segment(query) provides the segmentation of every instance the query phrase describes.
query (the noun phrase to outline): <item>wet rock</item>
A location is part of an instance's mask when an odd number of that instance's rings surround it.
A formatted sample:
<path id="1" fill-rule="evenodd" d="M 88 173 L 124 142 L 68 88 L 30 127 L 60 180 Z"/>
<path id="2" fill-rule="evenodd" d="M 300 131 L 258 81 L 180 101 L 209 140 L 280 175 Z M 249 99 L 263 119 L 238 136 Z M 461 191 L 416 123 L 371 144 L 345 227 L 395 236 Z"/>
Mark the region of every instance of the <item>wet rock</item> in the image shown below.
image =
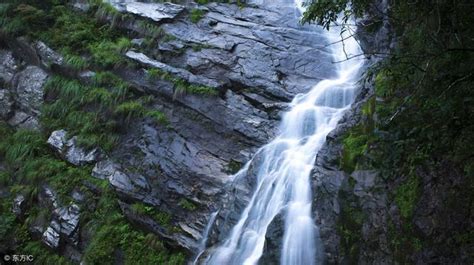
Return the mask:
<path id="1" fill-rule="evenodd" d="M 280 257 L 281 249 L 283 245 L 284 223 L 284 217 L 280 214 L 274 218 L 272 222 L 269 226 L 265 238 L 265 242 L 264 251 L 260 261 L 263 264 L 278 264 L 280 261 Z"/>
<path id="2" fill-rule="evenodd" d="M 164 20 L 168 20 L 174 18 L 185 9 L 184 6 L 173 4 L 168 2 L 164 3 L 147 3 L 131 1 L 126 2 L 117 0 L 106 0 L 119 11 L 134 14 L 142 17 L 151 19 L 157 22 Z"/>
<path id="3" fill-rule="evenodd" d="M 83 165 L 87 164 L 92 163 L 98 160 L 101 154 L 100 150 L 97 148 L 92 149 L 91 151 L 87 151 L 83 148 L 77 145 L 77 137 L 73 137 L 67 140 L 67 131 L 63 130 L 58 130 L 53 132 L 49 138 L 48 137 L 47 143 L 52 147 L 65 159 L 72 164 L 77 165 Z"/>
<path id="4" fill-rule="evenodd" d="M 44 94 L 43 87 L 46 82 L 48 78 L 48 74 L 43 70 L 36 66 L 28 66 L 26 69 L 16 74 L 13 81 L 15 89 L 14 99 L 22 110 L 26 112 L 27 114 L 35 116 L 39 115 L 41 106 L 43 102 L 43 98 Z"/>
<path id="5" fill-rule="evenodd" d="M 329 77 L 333 74 L 328 51 L 321 47 L 326 40 L 319 28 L 299 26 L 296 17 L 286 18 L 287 13 L 294 14 L 294 5 L 277 4 L 273 5 L 269 4 L 265 8 L 253 7 L 245 7 L 241 9 L 235 5 L 213 4 L 207 5 L 208 11 L 198 24 L 182 20 L 163 25 L 165 31 L 192 47 L 196 43 L 202 46 L 202 50 L 196 51 L 189 48 L 183 56 L 186 65 L 205 76 L 218 80 L 239 84 L 249 87 L 257 87 L 265 93 L 267 97 L 289 100 L 297 93 L 306 91 L 323 78 Z"/>
<path id="6" fill-rule="evenodd" d="M 23 195 L 19 194 L 14 199 L 13 204 L 12 211 L 16 216 L 20 216 L 23 215 L 24 212 L 26 207 L 26 203 L 25 198 Z"/>

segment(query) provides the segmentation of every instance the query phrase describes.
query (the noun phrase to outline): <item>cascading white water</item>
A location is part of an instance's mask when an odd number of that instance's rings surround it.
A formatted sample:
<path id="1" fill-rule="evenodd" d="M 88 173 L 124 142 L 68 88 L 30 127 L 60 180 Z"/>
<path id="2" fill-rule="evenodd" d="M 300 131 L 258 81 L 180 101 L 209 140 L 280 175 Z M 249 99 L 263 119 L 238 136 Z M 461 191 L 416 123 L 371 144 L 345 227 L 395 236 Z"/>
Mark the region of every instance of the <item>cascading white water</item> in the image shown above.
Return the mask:
<path id="1" fill-rule="evenodd" d="M 192 263 L 193 265 L 197 264 L 198 261 L 201 255 L 204 253 L 208 237 L 211 228 L 214 223 L 214 222 L 219 211 L 215 211 L 217 212 L 212 213 L 206 226 L 204 231 L 202 235 L 202 238 L 199 243 L 199 247 L 197 253 L 197 254 Z"/>
<path id="2" fill-rule="evenodd" d="M 316 255 L 320 244 L 317 228 L 313 220 L 311 212 L 312 197 L 311 192 L 310 174 L 317 154 L 324 143 L 327 135 L 335 128 L 345 110 L 349 108 L 354 96 L 360 70 L 365 61 L 362 60 L 349 60 L 336 64 L 338 77 L 321 81 L 306 94 L 298 94 L 292 102 L 290 111 L 283 116 L 280 135 L 271 142 L 260 149 L 256 155 L 260 157 L 258 164 L 256 187 L 251 199 L 240 218 L 223 244 L 216 249 L 204 263 L 211 265 L 247 265 L 256 264 L 263 253 L 267 228 L 279 213 L 284 215 L 285 227 L 282 245 L 280 263 L 284 265 L 311 265 L 317 263 Z M 333 27 L 327 34 L 328 41 L 335 44 L 330 46 L 335 61 L 343 61 L 349 56 L 361 53 L 360 48 L 356 40 L 348 35 L 342 35 L 339 27 Z M 253 158 L 235 177 L 246 175 L 250 164 L 254 163 Z M 299 1 L 297 7 L 302 8 Z M 352 34 L 348 30 L 344 34 Z"/>

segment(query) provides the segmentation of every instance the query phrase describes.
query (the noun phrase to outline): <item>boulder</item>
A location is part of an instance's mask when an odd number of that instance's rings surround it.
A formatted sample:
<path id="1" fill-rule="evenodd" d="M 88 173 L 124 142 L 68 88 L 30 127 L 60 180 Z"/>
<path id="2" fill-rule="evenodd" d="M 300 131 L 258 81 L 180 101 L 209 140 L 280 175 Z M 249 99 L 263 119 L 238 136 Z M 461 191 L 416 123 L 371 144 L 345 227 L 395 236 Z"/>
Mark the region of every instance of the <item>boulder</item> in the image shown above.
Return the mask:
<path id="1" fill-rule="evenodd" d="M 39 130 L 40 127 L 38 119 L 36 116 L 27 114 L 27 113 L 20 111 L 15 111 L 15 112 L 12 117 L 8 120 L 8 124 L 14 127 L 22 129 L 37 130 Z"/>
<path id="2" fill-rule="evenodd" d="M 45 71 L 40 68 L 36 66 L 28 66 L 26 69 L 16 74 L 13 81 L 15 89 L 14 99 L 21 109 L 28 114 L 34 116 L 39 116 L 41 106 L 43 102 L 43 98 L 44 94 L 43 88 L 49 76 Z"/>
<path id="3" fill-rule="evenodd" d="M 17 60 L 13 57 L 13 53 L 10 51 L 4 50 L 0 50 L 0 80 L 4 83 L 10 83 L 10 82 L 15 74 L 18 70 L 18 64 Z"/>
<path id="4" fill-rule="evenodd" d="M 58 53 L 53 50 L 49 47 L 43 42 L 42 41 L 38 41 L 34 43 L 33 44 L 33 48 L 34 47 L 38 55 L 43 66 L 44 67 L 48 68 L 52 66 L 53 65 L 62 65 L 64 62 L 64 58 Z"/>

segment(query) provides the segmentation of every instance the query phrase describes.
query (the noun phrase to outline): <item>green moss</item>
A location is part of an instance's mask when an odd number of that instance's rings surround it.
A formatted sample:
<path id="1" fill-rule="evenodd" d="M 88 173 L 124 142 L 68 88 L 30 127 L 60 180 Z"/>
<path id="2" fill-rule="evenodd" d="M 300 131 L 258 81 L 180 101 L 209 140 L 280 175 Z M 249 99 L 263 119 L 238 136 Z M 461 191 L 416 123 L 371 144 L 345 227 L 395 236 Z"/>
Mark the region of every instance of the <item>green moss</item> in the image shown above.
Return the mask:
<path id="1" fill-rule="evenodd" d="M 234 160 L 231 160 L 228 165 L 227 167 L 228 167 L 227 173 L 228 172 L 230 174 L 236 174 L 242 167 L 242 163 L 238 162 Z"/>
<path id="2" fill-rule="evenodd" d="M 387 75 L 388 75 L 387 71 L 381 70 L 376 75 L 374 83 L 375 87 L 375 94 L 378 96 L 383 98 L 389 96 L 389 88 L 388 79 Z"/>
<path id="3" fill-rule="evenodd" d="M 409 177 L 407 181 L 398 187 L 395 192 L 395 200 L 400 210 L 401 216 L 405 218 L 411 218 L 416 205 L 417 200 L 419 196 L 420 182 L 419 178 L 415 174 L 414 176 Z"/>
<path id="4" fill-rule="evenodd" d="M 340 237 L 340 241 L 341 251 L 345 261 L 348 264 L 358 264 L 360 247 L 362 238 L 361 237 L 361 232 L 362 226 L 365 216 L 361 208 L 357 203 L 357 199 L 354 197 L 342 191 L 339 193 L 341 204 L 341 210 L 337 224 L 337 230 Z M 354 203 L 348 203 L 350 202 L 356 202 Z"/>
<path id="5" fill-rule="evenodd" d="M 179 206 L 180 206 L 184 209 L 186 210 L 193 211 L 197 209 L 196 205 L 195 205 L 191 202 L 188 200 L 184 198 L 182 198 L 179 202 Z"/>
<path id="6" fill-rule="evenodd" d="M 169 123 L 169 122 L 166 116 L 163 112 L 155 110 L 151 110 L 153 111 L 147 111 L 145 115 L 148 117 L 152 118 L 156 123 L 164 125 L 168 125 Z"/>
<path id="7" fill-rule="evenodd" d="M 359 159 L 363 156 L 367 149 L 367 144 L 368 138 L 366 134 L 360 133 L 356 131 L 351 131 L 344 137 L 343 142 L 343 152 L 341 162 L 341 166 L 343 170 L 350 173 L 355 170 Z"/>
<path id="8" fill-rule="evenodd" d="M 200 9 L 192 9 L 190 13 L 190 18 L 191 22 L 196 23 L 200 21 L 203 17 L 205 13 L 206 12 Z"/>
<path id="9" fill-rule="evenodd" d="M 138 215 L 146 215 L 154 219 L 158 223 L 164 227 L 170 230 L 172 229 L 171 222 L 172 216 L 168 213 L 161 211 L 156 210 L 153 206 L 150 206 L 139 202 L 132 204 L 131 208 L 134 213 Z"/>

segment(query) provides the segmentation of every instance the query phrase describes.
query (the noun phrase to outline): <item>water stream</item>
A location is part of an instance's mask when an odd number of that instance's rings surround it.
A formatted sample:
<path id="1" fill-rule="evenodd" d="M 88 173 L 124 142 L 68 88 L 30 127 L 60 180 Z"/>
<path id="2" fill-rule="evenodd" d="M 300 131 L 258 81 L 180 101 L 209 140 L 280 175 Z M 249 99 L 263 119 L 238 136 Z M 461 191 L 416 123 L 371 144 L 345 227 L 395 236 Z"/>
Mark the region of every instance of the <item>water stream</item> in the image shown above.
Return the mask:
<path id="1" fill-rule="evenodd" d="M 335 65 L 337 73 L 336 78 L 324 80 L 315 85 L 308 93 L 297 95 L 291 103 L 290 109 L 283 117 L 279 135 L 273 140 L 258 151 L 259 160 L 256 185 L 254 192 L 246 208 L 226 239 L 208 258 L 204 263 L 211 265 L 246 265 L 257 264 L 263 253 L 267 230 L 278 215 L 282 215 L 285 225 L 280 258 L 280 265 L 311 265 L 320 263 L 318 257 L 321 253 L 318 231 L 312 216 L 312 195 L 310 179 L 310 174 L 313 167 L 316 155 L 324 143 L 327 135 L 334 129 L 345 111 L 349 108 L 353 100 L 359 77 L 364 60 L 349 60 Z M 361 53 L 360 48 L 356 40 L 348 35 L 342 36 L 345 40 L 341 42 L 341 28 L 335 27 L 326 33 L 328 41 L 335 44 L 330 46 L 334 61 L 343 61 L 349 56 Z M 248 165 L 238 172 L 235 177 L 247 174 Z M 296 3 L 295 8 L 302 8 L 300 3 Z M 345 34 L 352 33 L 347 30 Z M 253 163 L 252 159 L 247 165 Z"/>

